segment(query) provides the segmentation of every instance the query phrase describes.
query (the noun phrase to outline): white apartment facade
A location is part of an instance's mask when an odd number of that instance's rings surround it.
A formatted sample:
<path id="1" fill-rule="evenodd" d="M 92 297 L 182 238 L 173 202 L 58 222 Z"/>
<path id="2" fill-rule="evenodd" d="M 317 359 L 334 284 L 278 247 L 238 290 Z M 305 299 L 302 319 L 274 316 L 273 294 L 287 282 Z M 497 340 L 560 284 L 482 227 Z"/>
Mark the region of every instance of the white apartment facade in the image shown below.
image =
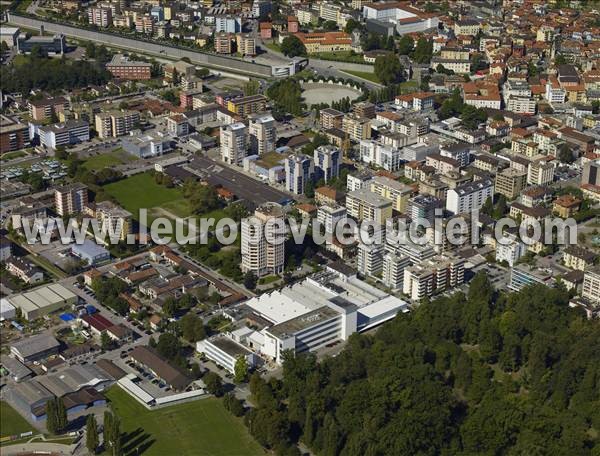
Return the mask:
<path id="1" fill-rule="evenodd" d="M 324 227 L 326 233 L 334 234 L 337 225 L 340 221 L 344 221 L 347 216 L 347 211 L 345 207 L 341 206 L 321 205 L 317 211 L 317 219 Z"/>
<path id="2" fill-rule="evenodd" d="M 248 141 L 247 128 L 243 122 L 237 122 L 232 124 L 221 126 L 220 133 L 220 145 L 221 159 L 227 163 L 241 166 L 244 158 L 247 154 L 247 147 Z"/>
<path id="3" fill-rule="evenodd" d="M 397 171 L 400 167 L 402 158 L 402 154 L 399 149 L 389 145 L 385 145 L 373 140 L 367 140 L 360 140 L 359 150 L 360 160 L 364 163 L 378 166 L 388 171 Z"/>
<path id="4" fill-rule="evenodd" d="M 268 114 L 256 114 L 249 117 L 249 148 L 251 153 L 260 155 L 274 151 L 275 149 L 277 139 L 275 121 L 272 115 Z"/>
<path id="5" fill-rule="evenodd" d="M 254 217 L 243 219 L 241 223 L 241 249 L 242 261 L 241 268 L 243 272 L 253 271 L 257 277 L 271 274 L 279 274 L 283 272 L 285 261 L 285 250 L 284 243 L 285 231 L 283 211 L 281 205 L 274 203 L 266 203 L 255 210 Z"/>
<path id="6" fill-rule="evenodd" d="M 392 253 L 385 253 L 383 260 L 383 271 L 382 278 L 384 285 L 394 290 L 403 290 L 404 274 L 404 270 L 410 266 L 410 260 L 408 257 Z"/>
<path id="7" fill-rule="evenodd" d="M 448 190 L 446 201 L 446 209 L 454 214 L 467 213 L 480 209 L 489 197 L 493 197 L 494 187 L 494 182 L 490 179 L 484 179 L 476 181 L 469 182 L 453 189 Z"/>

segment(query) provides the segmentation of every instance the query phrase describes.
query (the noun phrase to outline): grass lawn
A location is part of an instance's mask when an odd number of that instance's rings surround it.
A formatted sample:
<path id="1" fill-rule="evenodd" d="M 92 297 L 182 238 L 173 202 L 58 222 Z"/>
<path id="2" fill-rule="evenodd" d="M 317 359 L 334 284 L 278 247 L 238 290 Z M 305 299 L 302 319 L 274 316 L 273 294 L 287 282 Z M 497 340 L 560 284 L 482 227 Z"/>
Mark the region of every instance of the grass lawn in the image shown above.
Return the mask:
<path id="1" fill-rule="evenodd" d="M 27 155 L 25 151 L 19 150 L 20 151 L 15 151 L 6 153 L 1 156 L 1 160 L 3 161 L 7 161 L 19 158 L 25 157 Z"/>
<path id="2" fill-rule="evenodd" d="M 267 42 L 263 42 L 263 45 L 272 50 L 276 52 L 281 52 L 280 46 L 276 43 L 272 42 L 268 43 Z"/>
<path id="3" fill-rule="evenodd" d="M 221 400 L 213 398 L 204 399 L 151 411 L 146 409 L 119 387 L 111 387 L 106 394 L 115 412 L 121 420 L 121 426 L 125 436 L 123 444 L 124 454 L 136 454 L 136 447 L 139 455 L 152 456 L 174 455 L 183 456 L 189 455 L 232 456 L 242 456 L 263 455 L 264 452 L 258 443 L 250 436 L 241 419 L 235 417 L 224 409 Z"/>
<path id="4" fill-rule="evenodd" d="M 181 192 L 178 188 L 170 188 L 157 184 L 149 173 L 141 173 L 107 185 L 104 188 L 107 193 L 115 198 L 121 206 L 132 213 L 134 218 L 139 218 L 139 208 L 145 208 L 149 210 L 156 207 L 164 207 L 171 212 L 179 212 L 175 214 L 184 217 L 189 215 L 189 207 Z"/>
<path id="5" fill-rule="evenodd" d="M 276 275 L 269 275 L 259 279 L 258 282 L 259 284 L 263 285 L 275 282 L 281 279 L 282 278 Z"/>
<path id="6" fill-rule="evenodd" d="M 413 80 L 411 80 L 400 83 L 401 91 L 402 94 L 408 93 L 415 92 L 419 90 L 419 86 L 418 82 Z"/>
<path id="7" fill-rule="evenodd" d="M 119 165 L 131 162 L 136 160 L 136 158 L 127 153 L 120 148 L 113 150 L 113 151 L 96 155 L 87 159 L 82 166 L 88 170 L 99 170 L 107 167 L 111 167 L 115 165 Z"/>
<path id="8" fill-rule="evenodd" d="M 371 73 L 359 71 L 349 70 L 344 70 L 341 72 L 350 74 L 370 81 L 376 83 L 381 83 L 375 74 L 376 73 Z"/>
<path id="9" fill-rule="evenodd" d="M 1 425 L 0 430 L 0 436 L 3 437 L 15 435 L 30 431 L 37 432 L 22 416 L 7 403 L 3 401 L 0 401 L 0 421 Z"/>
<path id="10" fill-rule="evenodd" d="M 329 52 L 313 53 L 308 56 L 311 58 L 325 60 L 334 61 L 356 63 L 368 65 L 364 58 L 362 54 L 356 54 L 351 51 L 338 51 L 336 52 Z"/>

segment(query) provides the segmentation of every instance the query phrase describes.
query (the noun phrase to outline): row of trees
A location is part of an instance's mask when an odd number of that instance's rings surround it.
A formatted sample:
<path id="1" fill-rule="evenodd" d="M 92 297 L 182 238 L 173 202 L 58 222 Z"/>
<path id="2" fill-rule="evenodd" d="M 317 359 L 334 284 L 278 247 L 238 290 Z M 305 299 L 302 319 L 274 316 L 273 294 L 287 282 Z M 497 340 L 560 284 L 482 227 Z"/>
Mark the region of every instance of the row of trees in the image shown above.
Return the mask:
<path id="1" fill-rule="evenodd" d="M 289 113 L 295 116 L 300 116 L 305 106 L 302 102 L 302 90 L 299 82 L 294 79 L 288 78 L 286 79 L 278 80 L 269 87 L 266 92 L 267 97 L 274 101 L 275 105 L 274 111 Z"/>
<path id="2" fill-rule="evenodd" d="M 559 286 L 553 289 L 541 285 L 528 287 L 517 293 L 497 294 L 484 274 L 476 274 L 467 292 L 423 302 L 414 312 L 399 315 L 373 335 L 352 335 L 343 353 L 318 363 L 314 355 L 284 355 L 283 379 L 266 381 L 256 374 L 250 378 L 250 389 L 256 408 L 247 413 L 245 420 L 250 431 L 260 443 L 280 454 L 294 454 L 294 446 L 299 440 L 320 455 L 408 454 L 450 454 L 463 456 L 477 454 L 562 454 L 597 455 L 600 447 L 597 431 L 600 427 L 600 326 L 569 306 L 569 293 Z"/>
<path id="3" fill-rule="evenodd" d="M 97 422 L 94 414 L 87 415 L 86 424 L 86 447 L 91 454 L 96 454 L 98 450 L 99 444 L 99 439 Z"/>
<path id="4" fill-rule="evenodd" d="M 63 431 L 67 428 L 68 422 L 66 409 L 62 398 L 54 398 L 47 401 L 46 406 L 46 425 L 47 429 L 50 434 L 57 434 Z"/>
<path id="5" fill-rule="evenodd" d="M 105 449 L 110 456 L 121 456 L 123 455 L 121 426 L 119 417 L 109 411 L 105 411 L 103 425 L 103 440 Z"/>

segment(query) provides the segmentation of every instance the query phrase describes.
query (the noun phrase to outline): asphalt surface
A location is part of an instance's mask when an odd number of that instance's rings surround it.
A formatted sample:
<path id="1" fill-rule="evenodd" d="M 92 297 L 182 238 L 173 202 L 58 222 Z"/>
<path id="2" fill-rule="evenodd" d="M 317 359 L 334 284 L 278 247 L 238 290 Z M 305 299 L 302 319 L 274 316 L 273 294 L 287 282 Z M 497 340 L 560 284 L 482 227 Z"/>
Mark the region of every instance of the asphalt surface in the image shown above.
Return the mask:
<path id="1" fill-rule="evenodd" d="M 267 202 L 285 202 L 292 199 L 292 196 L 239 172 L 227 167 L 223 164 L 206 157 L 198 156 L 188 165 L 199 174 L 211 185 L 216 186 L 220 185 L 230 190 L 241 200 L 245 200 L 258 206 Z"/>

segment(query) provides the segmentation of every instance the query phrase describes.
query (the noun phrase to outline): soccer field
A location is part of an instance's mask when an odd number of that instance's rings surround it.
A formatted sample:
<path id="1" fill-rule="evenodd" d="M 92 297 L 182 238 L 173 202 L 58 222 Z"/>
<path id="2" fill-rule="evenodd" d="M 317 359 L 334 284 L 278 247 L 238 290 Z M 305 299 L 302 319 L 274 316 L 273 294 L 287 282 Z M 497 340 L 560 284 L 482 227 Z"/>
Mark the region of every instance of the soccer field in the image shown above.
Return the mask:
<path id="1" fill-rule="evenodd" d="M 197 456 L 242 456 L 265 455 L 264 451 L 248 432 L 241 419 L 235 417 L 224 409 L 221 400 L 214 398 L 203 399 L 169 407 L 150 411 L 137 402 L 119 387 L 114 386 L 106 394 L 114 411 L 121 420 L 124 437 L 124 454 L 138 454 L 146 456 L 158 455 Z"/>
<path id="2" fill-rule="evenodd" d="M 112 196 L 127 210 L 132 213 L 134 218 L 138 220 L 140 208 L 148 209 L 150 214 L 152 208 L 164 206 L 168 210 L 177 216 L 184 217 L 190 215 L 188 202 L 184 198 L 181 192 L 178 188 L 170 188 L 157 184 L 149 173 L 141 173 L 113 183 L 104 186 L 105 191 Z"/>

